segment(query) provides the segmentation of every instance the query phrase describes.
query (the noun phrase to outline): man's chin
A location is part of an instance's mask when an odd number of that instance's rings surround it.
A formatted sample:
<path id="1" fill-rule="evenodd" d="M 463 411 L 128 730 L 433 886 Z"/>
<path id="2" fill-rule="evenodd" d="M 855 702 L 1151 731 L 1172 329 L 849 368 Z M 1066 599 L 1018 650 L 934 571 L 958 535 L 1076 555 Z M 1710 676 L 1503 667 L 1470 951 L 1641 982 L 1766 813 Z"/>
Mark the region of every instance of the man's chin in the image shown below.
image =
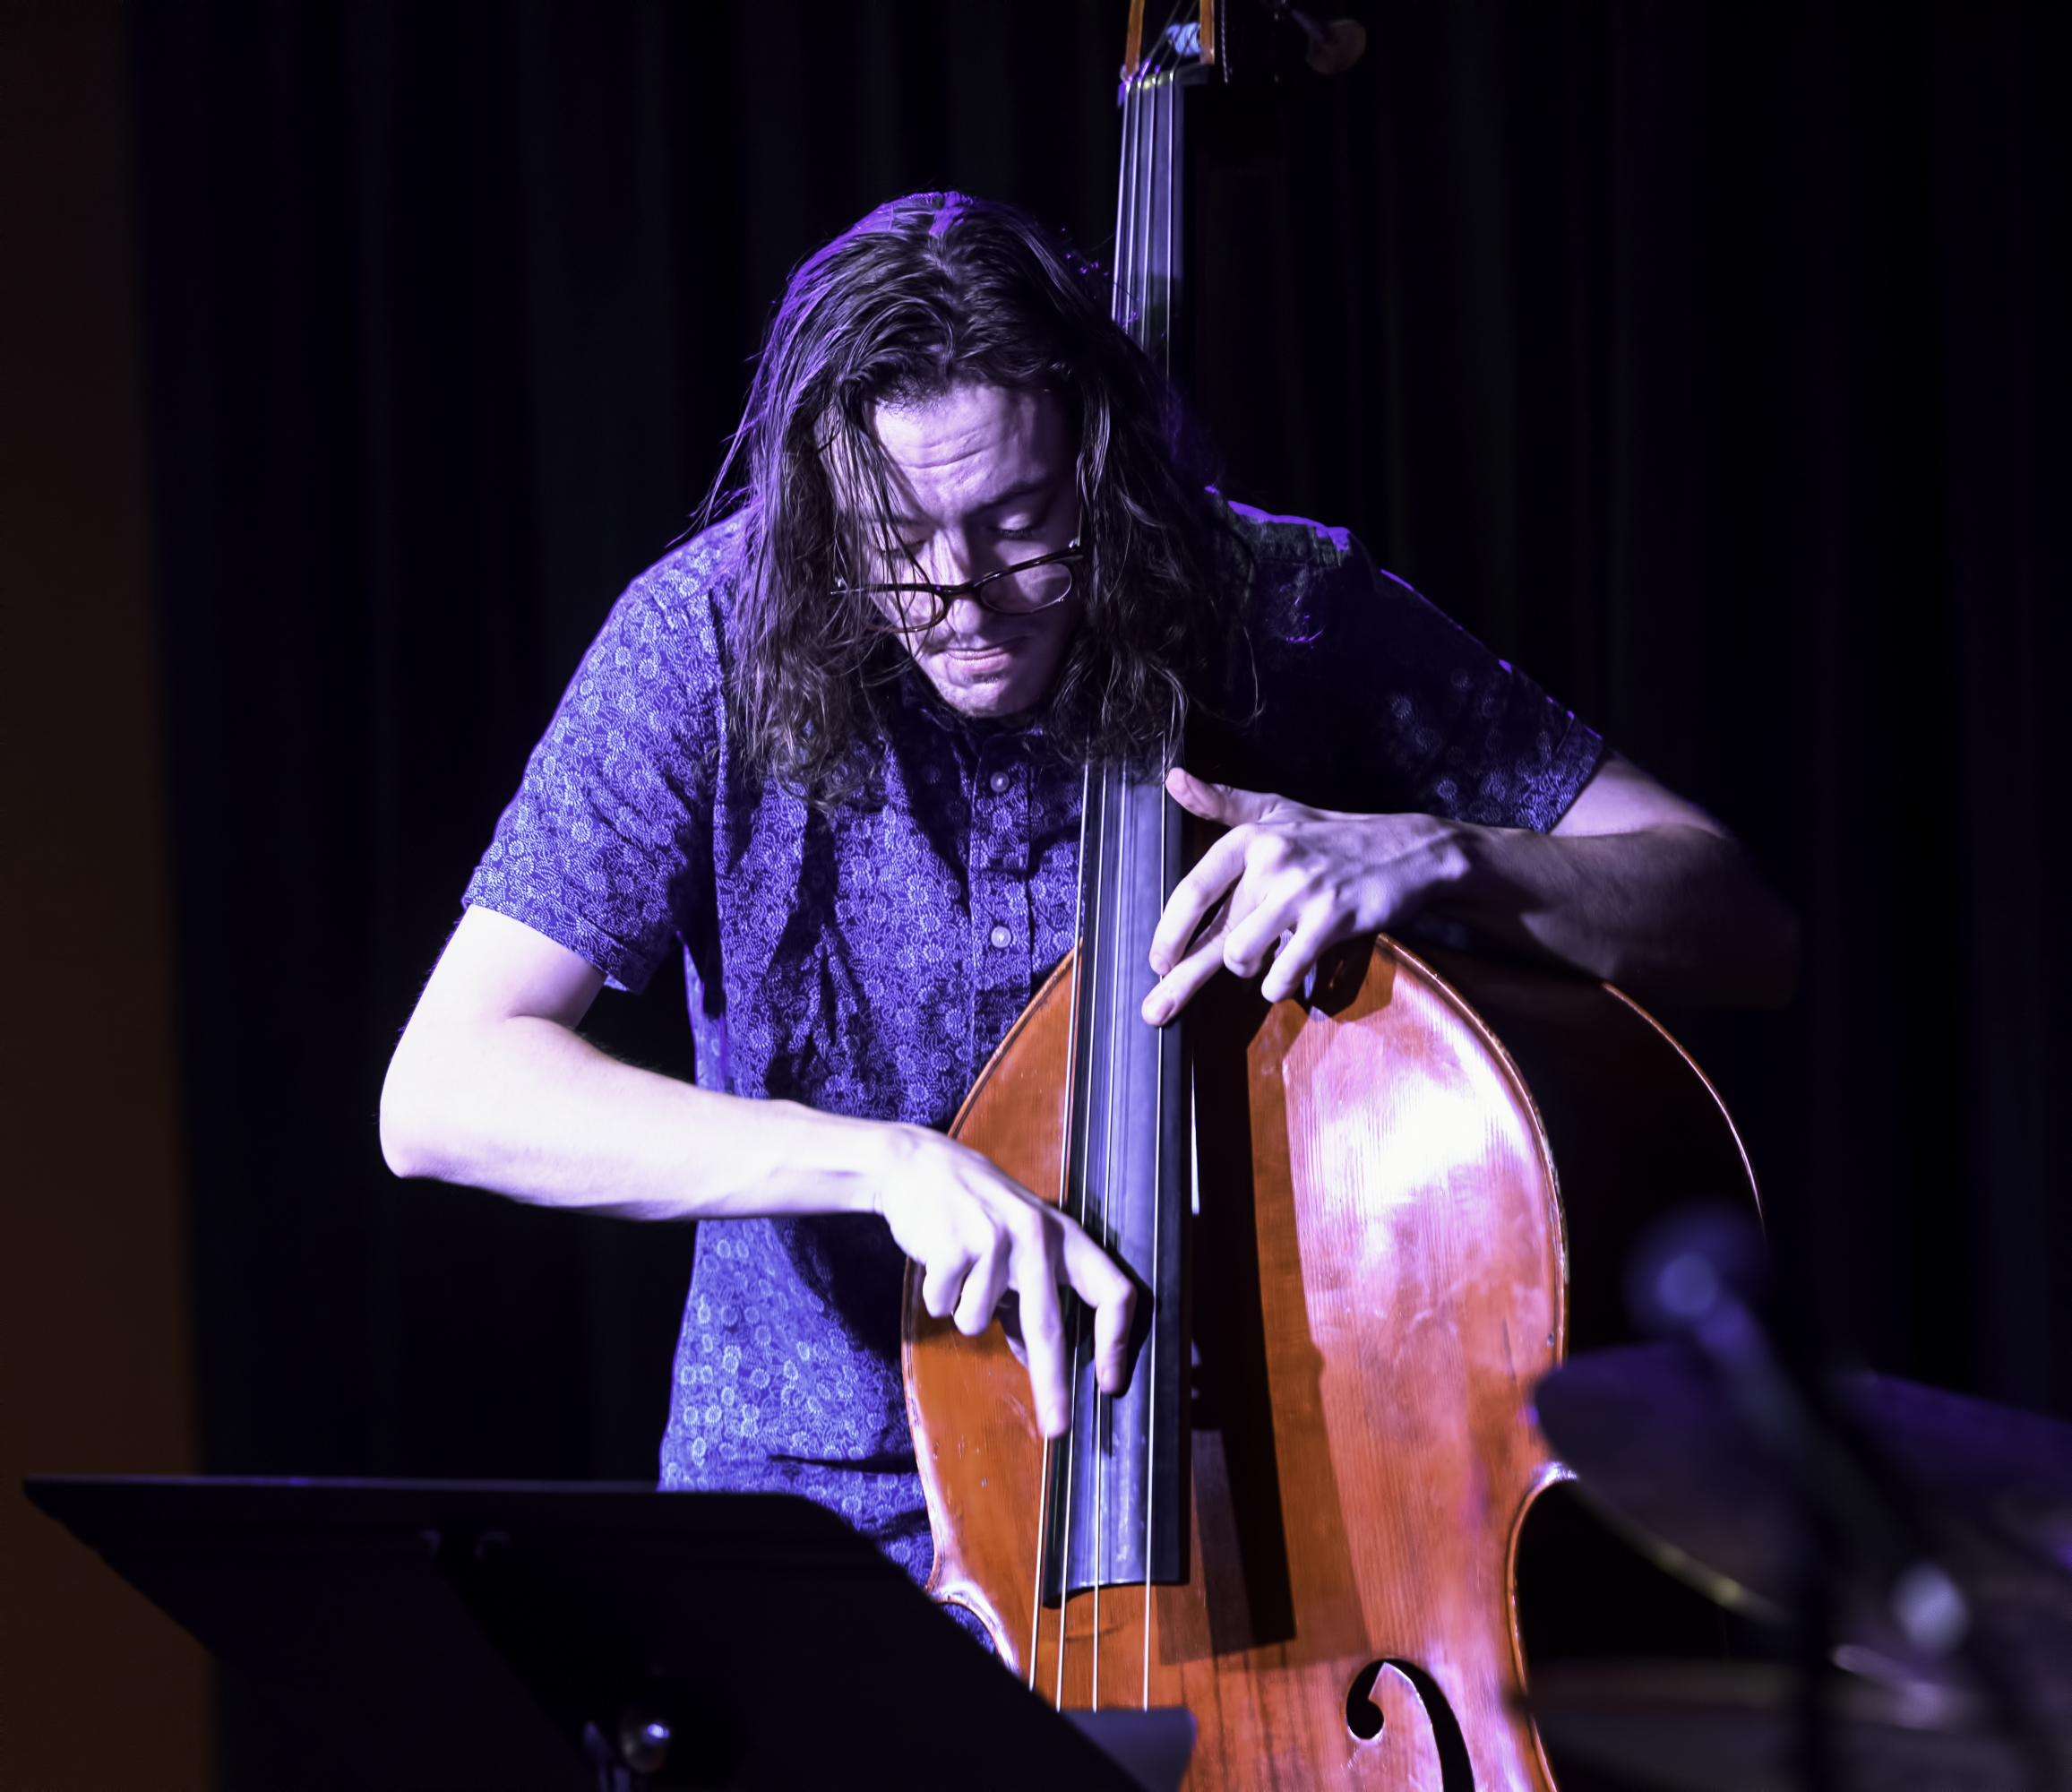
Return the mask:
<path id="1" fill-rule="evenodd" d="M 916 661 L 945 705 L 973 719 L 1002 720 L 1026 714 L 1041 704 L 1055 679 L 1063 656 L 1063 642 L 1039 636 L 1018 636 L 1007 642 L 988 644 L 988 650 L 916 653 Z"/>
<path id="2" fill-rule="evenodd" d="M 972 719 L 996 720 L 1020 714 L 1034 707 L 1037 697 L 1025 688 L 1030 681 L 1008 674 L 996 678 L 978 677 L 957 681 L 932 680 L 940 697 L 950 708 Z"/>
<path id="3" fill-rule="evenodd" d="M 993 721 L 1007 719 L 1026 713 L 1034 707 L 1033 702 L 1005 693 L 979 694 L 965 691 L 940 693 L 947 705 L 968 719 Z"/>

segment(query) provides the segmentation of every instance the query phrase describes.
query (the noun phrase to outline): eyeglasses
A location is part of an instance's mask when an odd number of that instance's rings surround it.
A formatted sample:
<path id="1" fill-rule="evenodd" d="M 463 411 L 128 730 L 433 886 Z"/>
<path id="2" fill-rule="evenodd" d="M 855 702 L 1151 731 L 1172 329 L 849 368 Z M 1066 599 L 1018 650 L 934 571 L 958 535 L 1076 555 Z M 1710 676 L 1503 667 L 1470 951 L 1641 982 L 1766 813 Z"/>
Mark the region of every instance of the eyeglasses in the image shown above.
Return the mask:
<path id="1" fill-rule="evenodd" d="M 925 633 L 945 620 L 956 599 L 967 597 L 995 615 L 1021 616 L 1056 606 L 1070 594 L 1074 582 L 1074 568 L 1087 557 L 1080 543 L 1076 538 L 1065 549 L 1010 565 L 960 583 L 893 582 L 838 587 L 838 595 L 857 594 L 890 597 L 898 613 L 892 625 L 902 633 Z"/>

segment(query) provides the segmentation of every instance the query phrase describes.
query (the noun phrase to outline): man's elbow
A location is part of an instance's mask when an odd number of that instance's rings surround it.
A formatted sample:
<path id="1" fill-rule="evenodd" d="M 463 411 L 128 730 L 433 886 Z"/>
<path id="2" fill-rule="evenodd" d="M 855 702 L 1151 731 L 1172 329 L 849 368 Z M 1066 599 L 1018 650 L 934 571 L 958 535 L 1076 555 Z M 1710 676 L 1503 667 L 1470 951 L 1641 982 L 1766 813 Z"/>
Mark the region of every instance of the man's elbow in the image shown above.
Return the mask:
<path id="1" fill-rule="evenodd" d="M 392 1058 L 383 1086 L 379 1105 L 378 1129 L 381 1150 L 388 1168 L 398 1177 L 445 1179 L 449 1167 L 441 1118 L 443 1109 L 423 1049 L 414 1047 L 410 1034 L 406 1032 Z"/>
<path id="2" fill-rule="evenodd" d="M 1721 931 L 1716 986 L 1711 993 L 1712 1000 L 1700 1004 L 1781 1010 L 1795 999 L 1801 974 L 1803 934 L 1796 911 L 1750 864 L 1732 909 L 1739 924 Z"/>
<path id="3" fill-rule="evenodd" d="M 1715 897 L 1715 913 L 1723 923 L 1723 941 L 1732 942 L 1728 955 L 1735 964 L 1733 1005 L 1770 1009 L 1784 1008 L 1794 999 L 1800 980 L 1803 933 L 1796 910 L 1770 881 L 1750 853 L 1736 841 L 1726 876 Z"/>

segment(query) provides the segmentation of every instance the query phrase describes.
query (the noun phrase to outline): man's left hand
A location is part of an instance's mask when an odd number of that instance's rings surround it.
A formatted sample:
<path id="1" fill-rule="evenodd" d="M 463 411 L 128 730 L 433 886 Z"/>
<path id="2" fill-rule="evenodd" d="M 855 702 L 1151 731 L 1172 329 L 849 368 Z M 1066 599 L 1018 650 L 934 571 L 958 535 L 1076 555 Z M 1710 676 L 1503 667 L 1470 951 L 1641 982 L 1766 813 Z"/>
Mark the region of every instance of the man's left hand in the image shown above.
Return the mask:
<path id="1" fill-rule="evenodd" d="M 1188 812 L 1229 827 L 1174 889 L 1154 937 L 1149 961 L 1162 978 L 1143 1004 L 1143 1018 L 1156 1026 L 1168 1022 L 1220 969 L 1249 978 L 1268 965 L 1260 993 L 1269 1002 L 1293 995 L 1320 955 L 1339 941 L 1384 929 L 1422 909 L 1435 893 L 1462 883 L 1470 865 L 1457 824 L 1431 815 L 1345 814 L 1317 809 L 1277 797 L 1209 784 L 1176 767 L 1167 775 L 1167 791 Z"/>

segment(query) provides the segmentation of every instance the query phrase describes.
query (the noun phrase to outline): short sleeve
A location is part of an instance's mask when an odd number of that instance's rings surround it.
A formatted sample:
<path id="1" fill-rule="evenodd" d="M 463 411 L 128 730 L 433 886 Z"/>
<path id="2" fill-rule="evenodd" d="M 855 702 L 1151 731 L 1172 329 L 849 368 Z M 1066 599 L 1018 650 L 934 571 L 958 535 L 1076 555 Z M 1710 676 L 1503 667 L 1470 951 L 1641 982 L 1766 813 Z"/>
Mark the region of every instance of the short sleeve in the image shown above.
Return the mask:
<path id="1" fill-rule="evenodd" d="M 649 569 L 621 596 L 582 660 L 526 767 L 520 789 L 502 815 L 462 900 L 520 921 L 596 965 L 614 986 L 642 989 L 677 935 L 707 925 L 711 899 L 711 814 L 723 722 L 719 588 L 724 575 L 726 526 L 721 524 Z"/>
<path id="2" fill-rule="evenodd" d="M 1493 826 L 1550 831 L 1587 782 L 1605 751 L 1602 738 L 1517 668 L 1498 657 L 1395 576 L 1379 570 L 1360 543 L 1344 531 L 1231 506 L 1245 564 L 1246 604 L 1225 684 L 1226 713 L 1190 736 L 1190 764 L 1204 776 L 1290 797 L 1319 806 L 1358 813 L 1418 812 Z"/>

